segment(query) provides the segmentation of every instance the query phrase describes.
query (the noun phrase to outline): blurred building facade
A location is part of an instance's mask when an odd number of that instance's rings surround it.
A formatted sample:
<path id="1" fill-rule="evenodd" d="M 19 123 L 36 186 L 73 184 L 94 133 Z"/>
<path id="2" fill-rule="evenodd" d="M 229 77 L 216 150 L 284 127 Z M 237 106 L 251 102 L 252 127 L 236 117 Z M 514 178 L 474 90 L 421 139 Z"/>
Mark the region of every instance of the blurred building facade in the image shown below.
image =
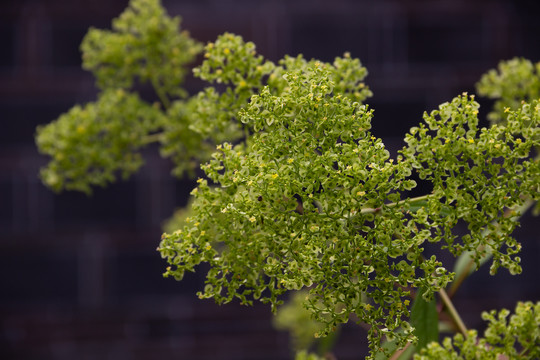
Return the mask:
<path id="1" fill-rule="evenodd" d="M 94 100 L 96 93 L 92 76 L 81 69 L 79 45 L 88 27 L 110 28 L 110 21 L 124 9 L 128 0 L 63 1 L 11 0 L 0 3 L 0 117 L 2 124 L 0 140 L 0 358 L 5 359 L 283 359 L 290 358 L 286 334 L 273 331 L 268 307 L 245 308 L 234 305 L 219 307 L 209 301 L 200 301 L 193 295 L 203 282 L 203 274 L 190 275 L 181 284 L 161 276 L 165 266 L 155 249 L 159 242 L 162 222 L 179 206 L 183 206 L 194 184 L 189 180 L 177 180 L 170 176 L 171 165 L 151 147 L 146 153 L 146 166 L 130 180 L 99 190 L 91 197 L 75 193 L 54 194 L 40 183 L 37 173 L 47 160 L 37 153 L 33 140 L 36 126 L 50 122 L 75 104 Z M 422 113 L 465 91 L 473 93 L 475 83 L 485 71 L 496 66 L 499 61 L 518 56 L 540 61 L 538 7 L 523 1 L 450 1 L 258 0 L 164 0 L 170 15 L 182 15 L 182 26 L 200 41 L 211 41 L 225 31 L 236 33 L 255 43 L 260 53 L 273 60 L 303 52 L 304 56 L 329 61 L 347 51 L 360 59 L 370 72 L 367 82 L 375 94 L 369 105 L 375 109 L 374 132 L 394 151 L 402 146 L 401 140 L 406 131 L 421 120 Z M 540 247 L 534 232 L 534 219 L 527 218 L 518 234 L 523 243 L 524 275 L 516 280 L 504 274 L 492 279 L 482 272 L 461 290 L 465 295 L 455 299 L 472 326 L 480 324 L 479 311 L 502 306 L 512 307 L 515 300 L 540 300 L 540 291 L 536 285 L 534 261 L 540 257 Z M 345 331 L 337 354 L 339 359 L 356 359 L 366 352 L 362 330 Z M 201 86 L 197 81 L 189 80 L 186 87 L 194 93 Z"/>

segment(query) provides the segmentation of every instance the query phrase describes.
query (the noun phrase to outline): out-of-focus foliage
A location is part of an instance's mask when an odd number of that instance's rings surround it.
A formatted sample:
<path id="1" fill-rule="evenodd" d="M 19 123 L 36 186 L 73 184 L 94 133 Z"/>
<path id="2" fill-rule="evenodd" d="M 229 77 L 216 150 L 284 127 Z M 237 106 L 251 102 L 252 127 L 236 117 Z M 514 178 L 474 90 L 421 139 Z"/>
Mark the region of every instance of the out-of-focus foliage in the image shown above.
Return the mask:
<path id="1" fill-rule="evenodd" d="M 180 17 L 172 18 L 168 16 L 158 0 L 132 0 L 126 10 L 117 18 L 113 20 L 112 31 L 90 28 L 82 43 L 81 48 L 83 55 L 83 67 L 93 73 L 100 89 L 119 88 L 132 89 L 138 80 L 143 83 L 150 82 L 158 93 L 165 98 L 183 96 L 187 95 L 184 89 L 180 86 L 189 70 L 185 65 L 192 62 L 201 49 L 201 45 L 191 38 L 186 31 L 179 31 L 180 23 Z"/>
<path id="2" fill-rule="evenodd" d="M 191 171 L 199 165 L 191 159 L 198 157 L 206 159 L 210 150 L 204 151 L 207 147 L 205 134 L 200 134 L 189 128 L 193 118 L 186 115 L 194 106 L 186 106 L 182 98 L 187 94 L 181 85 L 188 70 L 187 64 L 193 61 L 203 47 L 189 37 L 188 33 L 179 31 L 180 19 L 168 17 L 158 0 L 132 0 L 129 7 L 113 22 L 113 30 L 90 29 L 82 42 L 83 67 L 93 73 L 101 90 L 96 101 L 82 106 L 77 105 L 54 121 L 37 129 L 36 141 L 39 151 L 51 157 L 49 164 L 42 171 L 42 181 L 55 190 L 75 190 L 91 193 L 93 185 L 103 186 L 116 180 L 120 173 L 124 179 L 136 171 L 144 163 L 140 151 L 149 143 L 170 138 L 168 132 L 182 130 L 178 147 L 183 150 L 184 157 L 179 158 L 181 171 Z M 150 83 L 157 101 L 147 101 L 137 94 L 139 84 Z"/>
<path id="3" fill-rule="evenodd" d="M 60 116 L 54 123 L 39 128 L 36 141 L 41 152 L 51 156 L 48 166 L 41 171 L 42 180 L 53 189 L 58 191 L 62 189 L 83 191 L 87 193 L 91 193 L 91 186 L 103 186 L 115 180 L 117 172 L 121 172 L 122 176 L 126 178 L 137 170 L 143 163 L 140 149 L 146 145 L 146 135 L 159 128 L 165 120 L 159 106 L 147 104 L 135 94 L 126 93 L 123 89 L 110 89 L 101 93 L 97 101 L 83 106 L 75 106 L 68 112 Z"/>
<path id="4" fill-rule="evenodd" d="M 303 304 L 308 293 L 304 290 L 291 293 L 291 299 L 279 308 L 274 319 L 274 324 L 277 329 L 284 330 L 288 330 L 291 334 L 293 343 L 293 347 L 296 351 L 307 350 L 312 346 L 317 339 L 314 335 L 323 330 L 324 325 L 312 318 L 311 312 L 304 308 Z"/>
<path id="5" fill-rule="evenodd" d="M 515 58 L 510 60 L 500 62 L 497 69 L 493 69 L 484 74 L 476 86 L 479 95 L 495 100 L 493 109 L 488 115 L 488 119 L 493 123 L 505 122 L 508 110 L 517 110 L 524 102 L 528 103 L 534 100 L 540 99 L 540 63 L 533 63 L 529 60 L 520 58 Z"/>
<path id="6" fill-rule="evenodd" d="M 414 360 L 429 360 L 433 359 L 446 360 L 481 360 L 512 359 L 531 360 L 540 358 L 540 303 L 520 302 L 516 305 L 515 313 L 508 318 L 511 312 L 505 309 L 498 311 L 483 312 L 482 318 L 488 322 L 483 338 L 479 337 L 476 330 L 470 330 L 466 337 L 461 334 L 457 334 L 453 338 L 445 338 L 441 344 L 434 342 L 430 343 L 420 354 L 415 355 Z"/>

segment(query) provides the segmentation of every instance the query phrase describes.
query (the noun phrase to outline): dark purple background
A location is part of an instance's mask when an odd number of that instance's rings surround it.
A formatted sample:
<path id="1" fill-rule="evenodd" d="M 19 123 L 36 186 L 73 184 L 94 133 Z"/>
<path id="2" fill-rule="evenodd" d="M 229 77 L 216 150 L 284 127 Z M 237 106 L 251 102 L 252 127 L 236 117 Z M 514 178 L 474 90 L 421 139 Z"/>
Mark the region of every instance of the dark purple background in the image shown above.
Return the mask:
<path id="1" fill-rule="evenodd" d="M 196 273 L 180 283 L 161 277 L 165 265 L 155 250 L 159 242 L 161 222 L 184 203 L 194 183 L 171 178 L 169 161 L 160 159 L 156 148 L 147 150 L 147 166 L 129 181 L 98 190 L 90 198 L 77 193 L 54 194 L 41 184 L 36 175 L 46 159 L 38 155 L 33 140 L 36 125 L 48 123 L 75 104 L 94 100 L 96 92 L 91 75 L 80 69 L 79 43 L 90 25 L 106 29 L 127 4 L 127 0 L 55 1 L 4 0 L 0 5 L 0 118 L 3 126 L 0 135 L 0 359 L 214 359 L 289 359 L 288 335 L 272 330 L 269 309 L 264 305 L 247 308 L 231 305 L 219 307 L 208 301 L 199 301 L 193 294 L 201 287 L 202 277 Z M 298 53 L 328 61 L 348 50 L 363 61 L 370 73 L 367 81 L 375 95 L 369 102 L 375 110 L 374 131 L 395 154 L 404 132 L 421 120 L 422 111 L 431 109 L 464 91 L 474 92 L 474 84 L 486 70 L 495 67 L 500 60 L 518 56 L 540 61 L 538 8 L 525 1 L 480 1 L 458 0 L 439 1 L 267 0 L 164 1 L 170 14 L 183 16 L 183 26 L 200 41 L 210 41 L 224 31 L 234 32 L 257 44 L 259 52 L 273 60 Z M 516 300 L 540 300 L 538 260 L 540 256 L 535 219 L 527 217 L 517 236 L 523 243 L 524 276 L 512 277 L 505 272 L 490 278 L 485 268 L 470 278 L 454 300 L 471 328 L 480 325 L 479 311 L 494 308 L 513 307 Z M 348 325 L 336 352 L 340 360 L 361 358 L 365 351 L 365 332 Z M 199 83 L 190 79 L 186 85 L 192 93 L 198 90 Z"/>

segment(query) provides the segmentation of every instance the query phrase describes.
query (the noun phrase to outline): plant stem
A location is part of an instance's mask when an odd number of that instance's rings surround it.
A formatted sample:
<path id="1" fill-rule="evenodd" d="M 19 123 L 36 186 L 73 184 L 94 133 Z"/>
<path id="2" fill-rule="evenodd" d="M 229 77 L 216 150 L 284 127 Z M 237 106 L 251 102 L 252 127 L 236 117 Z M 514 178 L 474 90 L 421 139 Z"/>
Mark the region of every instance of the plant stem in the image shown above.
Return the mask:
<path id="1" fill-rule="evenodd" d="M 390 360 L 398 360 L 412 344 L 409 342 L 401 349 L 397 349 L 392 355 L 389 359 Z"/>
<path id="2" fill-rule="evenodd" d="M 170 101 L 163 90 L 162 89 L 158 82 L 157 78 L 153 77 L 152 76 L 151 82 L 154 89 L 165 109 L 168 109 L 170 106 Z"/>
<path id="3" fill-rule="evenodd" d="M 467 336 L 467 329 L 464 323 L 459 314 L 455 308 L 450 298 L 444 289 L 440 289 L 442 290 L 438 291 L 442 301 L 448 310 L 452 319 L 457 326 L 460 332 L 465 336 Z"/>
<path id="4" fill-rule="evenodd" d="M 403 200 L 399 201 L 395 203 L 386 204 L 385 206 L 388 207 L 393 207 L 404 203 L 407 202 L 414 204 L 414 203 L 421 202 L 433 196 L 433 194 L 427 194 L 425 195 L 424 195 L 416 197 Z"/>
<path id="5" fill-rule="evenodd" d="M 403 200 L 393 203 L 385 204 L 386 207 L 393 207 L 397 206 L 406 202 L 413 204 L 421 202 L 433 196 L 433 194 L 428 194 L 426 195 L 420 196 Z M 364 214 L 365 213 L 376 213 L 380 211 L 381 211 L 381 207 L 376 207 L 378 208 L 362 208 L 360 212 L 360 213 Z"/>
<path id="6" fill-rule="evenodd" d="M 453 296 L 456 292 L 465 279 L 473 272 L 476 267 L 475 261 L 472 256 L 472 252 L 467 252 L 471 254 L 467 263 L 465 266 L 465 270 L 461 272 L 457 278 L 453 281 L 451 286 L 448 292 L 450 296 Z M 504 213 L 503 217 L 510 217 L 518 211 L 520 215 L 513 217 L 517 220 L 531 208 L 535 202 L 535 201 L 531 199 L 527 199 L 522 205 L 516 208 L 510 209 L 506 209 Z M 491 257 L 491 253 L 487 253 L 481 262 L 485 262 Z M 489 230 L 484 230 L 482 236 L 484 237 L 489 234 Z M 485 246 L 479 246 L 477 251 L 483 251 L 485 248 Z"/>
<path id="7" fill-rule="evenodd" d="M 163 133 L 156 133 L 154 134 L 146 135 L 143 140 L 143 141 L 144 144 L 148 144 L 154 142 L 158 142 L 160 141 L 162 136 L 163 136 Z"/>

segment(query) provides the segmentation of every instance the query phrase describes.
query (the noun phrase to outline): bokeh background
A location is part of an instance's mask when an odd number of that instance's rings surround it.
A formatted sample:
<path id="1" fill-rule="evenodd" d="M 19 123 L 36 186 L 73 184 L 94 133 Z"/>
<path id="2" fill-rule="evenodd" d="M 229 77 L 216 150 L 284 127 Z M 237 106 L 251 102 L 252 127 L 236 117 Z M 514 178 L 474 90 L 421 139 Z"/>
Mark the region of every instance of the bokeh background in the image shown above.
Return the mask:
<path id="1" fill-rule="evenodd" d="M 199 301 L 194 294 L 204 282 L 201 275 L 193 274 L 180 283 L 161 277 L 166 265 L 156 251 L 163 221 L 187 201 L 187 195 L 195 184 L 190 180 L 178 180 L 170 176 L 171 164 L 159 157 L 157 149 L 148 148 L 145 167 L 132 179 L 96 191 L 92 197 L 76 193 L 54 194 L 40 183 L 37 172 L 48 160 L 37 153 L 33 140 L 36 126 L 52 121 L 76 103 L 92 102 L 96 94 L 92 76 L 80 69 L 79 45 L 89 26 L 109 29 L 111 20 L 126 7 L 128 0 L 5 0 L 0 3 L 0 204 L 0 359 L 194 359 L 291 359 L 287 334 L 273 330 L 269 308 L 261 304 L 249 309 L 235 304 L 219 307 L 211 301 Z M 362 1 L 346 0 L 163 0 L 169 14 L 183 16 L 183 25 L 198 41 L 211 41 L 227 30 L 255 42 L 260 53 L 275 61 L 287 54 L 330 61 L 347 51 L 360 58 L 371 74 L 366 78 L 375 95 L 369 102 L 375 110 L 374 131 L 395 154 L 406 131 L 421 120 L 422 113 L 466 90 L 471 94 L 482 73 L 496 66 L 499 61 L 518 56 L 540 61 L 540 27 L 538 2 L 498 0 L 399 1 L 395 0 Z M 492 278 L 484 268 L 469 279 L 454 298 L 469 327 L 481 327 L 480 311 L 502 307 L 513 308 L 516 300 L 540 300 L 538 219 L 527 216 L 516 235 L 523 243 L 523 275 L 513 278 L 504 271 Z M 335 353 L 340 360 L 362 358 L 366 351 L 365 333 L 356 326 L 346 326 Z M 193 93 L 200 89 L 200 83 L 189 78 L 186 87 Z M 480 100 L 486 113 L 490 101 Z"/>

